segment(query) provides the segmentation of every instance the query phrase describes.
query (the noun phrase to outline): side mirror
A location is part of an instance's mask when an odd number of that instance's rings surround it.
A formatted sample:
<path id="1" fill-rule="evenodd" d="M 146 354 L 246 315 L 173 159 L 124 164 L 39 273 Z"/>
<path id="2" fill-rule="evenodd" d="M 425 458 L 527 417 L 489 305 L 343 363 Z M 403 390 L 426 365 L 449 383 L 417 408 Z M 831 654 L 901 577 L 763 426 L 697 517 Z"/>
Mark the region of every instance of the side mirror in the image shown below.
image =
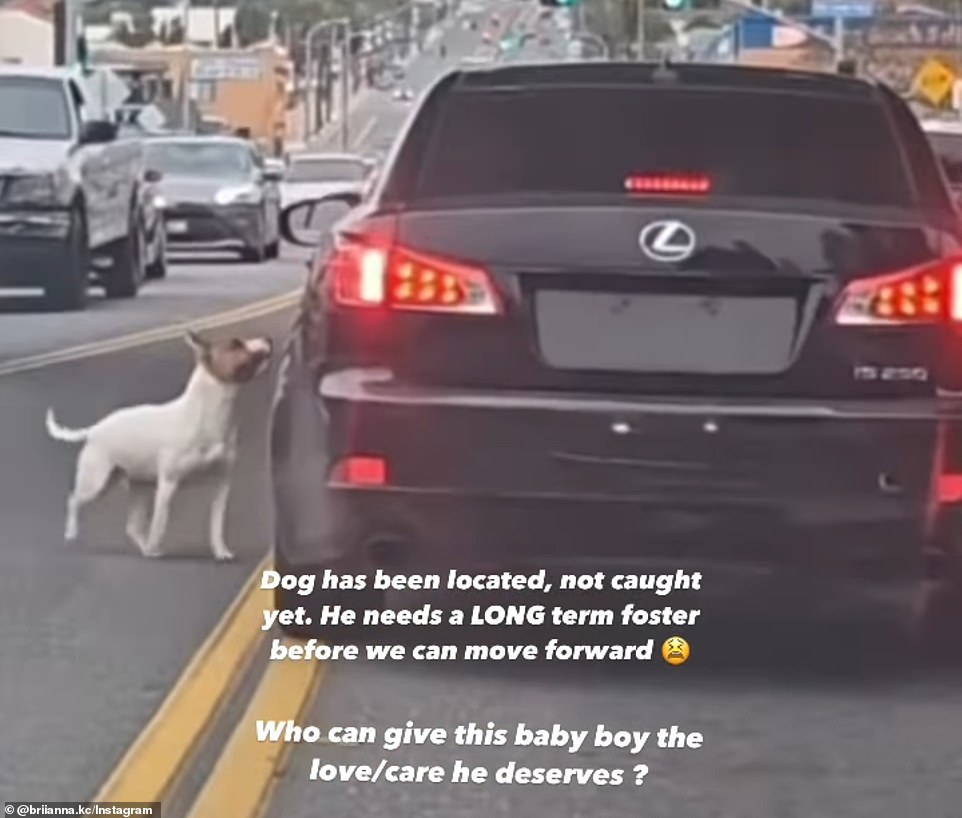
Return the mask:
<path id="1" fill-rule="evenodd" d="M 345 205 L 349 208 L 357 207 L 362 201 L 362 193 L 354 191 L 342 191 L 317 199 L 308 199 L 288 205 L 281 213 L 280 225 L 282 237 L 291 244 L 307 247 L 316 247 L 324 233 L 344 212 L 335 205 Z"/>
<path id="2" fill-rule="evenodd" d="M 160 182 L 163 178 L 163 173 L 155 169 L 147 169 L 144 174 L 144 178 L 146 182 L 151 183 L 155 183 Z"/>
<path id="3" fill-rule="evenodd" d="M 82 145 L 102 144 L 114 141 L 117 137 L 118 129 L 116 124 L 107 120 L 96 120 L 83 123 L 78 141 Z"/>

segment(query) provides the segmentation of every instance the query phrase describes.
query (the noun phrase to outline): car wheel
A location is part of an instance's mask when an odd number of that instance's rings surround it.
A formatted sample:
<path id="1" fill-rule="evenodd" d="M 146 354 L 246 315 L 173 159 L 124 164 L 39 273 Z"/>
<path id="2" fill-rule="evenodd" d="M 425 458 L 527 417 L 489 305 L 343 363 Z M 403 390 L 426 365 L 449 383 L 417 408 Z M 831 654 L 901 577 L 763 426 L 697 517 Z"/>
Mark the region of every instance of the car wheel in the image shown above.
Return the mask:
<path id="1" fill-rule="evenodd" d="M 265 220 L 262 214 L 257 228 L 250 244 L 242 249 L 240 255 L 242 260 L 249 263 L 259 263 L 264 261 L 268 257 L 267 248 L 265 237 L 266 230 L 265 225 Z"/>
<path id="2" fill-rule="evenodd" d="M 44 301 L 49 308 L 58 311 L 71 311 L 82 310 L 87 306 L 90 269 L 90 257 L 85 212 L 79 205 L 71 213 L 69 232 L 64 247 L 64 264 L 51 272 L 45 286 Z"/>
<path id="3" fill-rule="evenodd" d="M 127 236 L 116 242 L 110 254 L 111 258 L 110 268 L 104 273 L 104 285 L 106 297 L 110 299 L 131 298 L 136 296 L 145 277 L 144 252 L 144 240 L 142 228 L 139 219 L 133 217 Z"/>
<path id="4" fill-rule="evenodd" d="M 165 278 L 167 274 L 166 239 L 162 224 L 156 228 L 158 231 L 158 249 L 156 258 L 149 264 L 147 265 L 145 273 L 147 279 L 155 280 Z"/>
<path id="5" fill-rule="evenodd" d="M 925 580 L 921 585 L 919 612 L 916 622 L 916 629 L 924 654 L 941 663 L 956 664 L 962 662 L 962 551 L 958 550 L 962 542 L 962 510 L 953 507 L 945 514 L 938 550 L 946 555 L 944 563 L 933 578 Z"/>

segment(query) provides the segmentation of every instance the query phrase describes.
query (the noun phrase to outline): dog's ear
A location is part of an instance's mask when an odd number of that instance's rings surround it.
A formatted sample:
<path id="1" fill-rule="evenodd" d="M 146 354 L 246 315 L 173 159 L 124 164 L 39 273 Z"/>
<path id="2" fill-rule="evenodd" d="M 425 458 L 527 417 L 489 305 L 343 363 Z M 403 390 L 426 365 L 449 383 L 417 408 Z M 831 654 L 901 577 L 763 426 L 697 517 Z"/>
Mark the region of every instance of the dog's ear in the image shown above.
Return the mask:
<path id="1" fill-rule="evenodd" d="M 208 348 L 208 343 L 196 333 L 190 330 L 187 330 L 184 335 L 184 339 L 187 344 L 194 352 L 197 356 L 201 356 L 207 352 Z"/>

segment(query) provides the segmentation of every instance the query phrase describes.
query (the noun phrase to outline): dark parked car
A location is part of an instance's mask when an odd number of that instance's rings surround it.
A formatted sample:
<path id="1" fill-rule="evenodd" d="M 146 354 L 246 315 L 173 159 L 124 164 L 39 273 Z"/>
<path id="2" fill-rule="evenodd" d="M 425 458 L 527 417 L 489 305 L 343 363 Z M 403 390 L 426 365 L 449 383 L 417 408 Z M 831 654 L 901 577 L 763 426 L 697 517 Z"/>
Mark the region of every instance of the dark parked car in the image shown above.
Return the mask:
<path id="1" fill-rule="evenodd" d="M 282 572 L 417 570 L 476 564 L 513 566 L 662 559 L 781 569 L 790 580 L 870 578 L 912 605 L 922 601 L 935 622 L 959 602 L 958 511 L 962 495 L 962 260 L 962 228 L 932 150 L 906 104 L 883 85 L 843 76 L 697 64 L 567 63 L 451 73 L 430 89 L 368 196 L 342 198 L 355 207 L 322 239 L 276 391 L 271 434 L 276 562 Z M 306 204 L 283 217 L 289 237 L 308 242 Z M 356 606 L 379 601 L 326 590 L 314 600 Z M 306 604 L 295 592 L 278 591 L 279 608 Z"/>
<path id="2" fill-rule="evenodd" d="M 158 203 L 163 211 L 168 245 L 171 249 L 216 250 L 236 250 L 245 261 L 256 262 L 276 257 L 279 250 L 280 172 L 266 166 L 265 160 L 248 141 L 234 137 L 208 136 L 157 137 L 147 141 L 146 155 L 149 168 L 162 172 L 163 177 L 158 186 Z"/>

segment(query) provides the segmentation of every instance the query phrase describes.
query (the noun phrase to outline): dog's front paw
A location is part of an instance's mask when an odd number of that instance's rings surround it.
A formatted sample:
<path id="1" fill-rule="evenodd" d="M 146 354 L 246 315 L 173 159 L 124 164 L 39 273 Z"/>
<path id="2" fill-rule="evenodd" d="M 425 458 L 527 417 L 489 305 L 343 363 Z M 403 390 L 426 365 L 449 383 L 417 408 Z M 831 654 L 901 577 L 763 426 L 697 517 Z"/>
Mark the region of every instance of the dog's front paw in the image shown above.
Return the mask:
<path id="1" fill-rule="evenodd" d="M 219 562 L 224 562 L 233 561 L 235 558 L 235 554 L 227 549 L 221 549 L 213 553 L 214 559 Z"/>
<path id="2" fill-rule="evenodd" d="M 142 552 L 143 557 L 149 559 L 156 559 L 162 557 L 162 551 L 158 549 L 143 549 Z"/>

